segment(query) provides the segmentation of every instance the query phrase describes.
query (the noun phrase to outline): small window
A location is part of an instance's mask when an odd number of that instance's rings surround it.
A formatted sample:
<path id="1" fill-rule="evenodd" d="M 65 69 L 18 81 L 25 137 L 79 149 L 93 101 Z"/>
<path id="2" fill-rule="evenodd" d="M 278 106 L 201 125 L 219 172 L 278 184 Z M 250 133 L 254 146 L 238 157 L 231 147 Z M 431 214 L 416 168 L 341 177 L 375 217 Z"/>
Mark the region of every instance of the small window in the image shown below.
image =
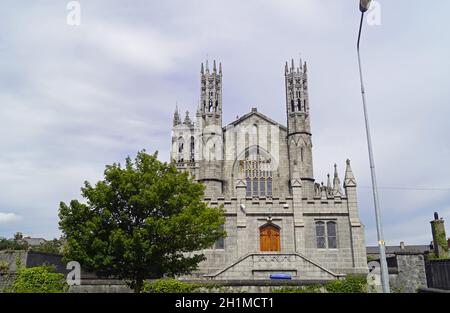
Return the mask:
<path id="1" fill-rule="evenodd" d="M 214 247 L 214 249 L 222 249 L 222 251 L 225 247 L 225 242 L 224 237 L 220 237 L 220 238 L 216 240 Z M 224 226 L 222 224 L 221 229 L 222 230 L 224 230 Z"/>
<path id="2" fill-rule="evenodd" d="M 316 232 L 317 248 L 321 249 L 325 249 L 326 248 L 325 235 L 325 223 L 323 222 L 316 222 Z"/>
<path id="3" fill-rule="evenodd" d="M 246 195 L 247 197 L 251 197 L 252 195 L 251 190 L 252 190 L 251 186 L 252 188 L 251 183 L 251 179 L 252 178 L 248 177 L 246 179 Z"/>
<path id="4" fill-rule="evenodd" d="M 271 197 L 272 195 L 272 178 L 269 177 L 267 180 L 267 196 Z"/>
<path id="5" fill-rule="evenodd" d="M 294 100 L 291 100 L 291 111 L 294 112 L 295 111 L 295 107 Z"/>
<path id="6" fill-rule="evenodd" d="M 218 249 L 224 249 L 224 237 L 220 237 L 220 238 L 216 240 L 215 245 L 215 247 L 213 248 Z"/>
<path id="7" fill-rule="evenodd" d="M 336 249 L 337 247 L 337 238 L 336 227 L 336 223 L 332 221 L 328 222 L 327 223 L 327 230 L 328 248 L 331 249 Z"/>
<path id="8" fill-rule="evenodd" d="M 253 181 L 253 196 L 256 196 L 257 198 L 258 194 L 258 179 L 255 178 Z"/>
<path id="9" fill-rule="evenodd" d="M 265 196 L 266 194 L 265 181 L 264 179 L 260 179 L 260 196 Z"/>
<path id="10" fill-rule="evenodd" d="M 190 157 L 190 161 L 193 162 L 195 161 L 195 139 L 192 135 L 191 139 L 190 154 L 191 154 Z"/>

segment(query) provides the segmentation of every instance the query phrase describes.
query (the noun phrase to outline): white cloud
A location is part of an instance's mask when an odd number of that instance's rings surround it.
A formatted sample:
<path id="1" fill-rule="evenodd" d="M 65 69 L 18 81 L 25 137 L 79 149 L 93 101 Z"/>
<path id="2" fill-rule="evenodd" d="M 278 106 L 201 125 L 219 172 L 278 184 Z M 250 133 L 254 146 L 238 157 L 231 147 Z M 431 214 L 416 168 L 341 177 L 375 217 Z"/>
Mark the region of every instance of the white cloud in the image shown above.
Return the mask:
<path id="1" fill-rule="evenodd" d="M 14 213 L 6 213 L 0 212 L 0 222 L 1 224 L 12 223 L 18 221 L 22 219 L 21 216 L 18 215 Z"/>

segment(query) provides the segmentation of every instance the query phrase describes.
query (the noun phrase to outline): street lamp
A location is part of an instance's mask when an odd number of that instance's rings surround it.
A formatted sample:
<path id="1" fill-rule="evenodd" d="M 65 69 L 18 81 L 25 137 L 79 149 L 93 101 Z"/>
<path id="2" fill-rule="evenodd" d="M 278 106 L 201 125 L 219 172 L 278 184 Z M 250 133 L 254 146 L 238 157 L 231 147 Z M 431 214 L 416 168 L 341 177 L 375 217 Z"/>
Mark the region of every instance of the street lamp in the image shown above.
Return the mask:
<path id="1" fill-rule="evenodd" d="M 360 51 L 360 41 L 365 12 L 367 12 L 370 6 L 372 0 L 360 0 L 360 4 L 361 18 L 358 36 L 357 49 L 359 68 L 361 86 L 361 90 L 363 105 L 365 121 L 369 158 L 371 173 L 372 186 L 374 202 L 379 249 L 380 253 L 381 273 L 381 279 L 383 291 L 385 293 L 390 293 L 389 278 L 388 269 L 386 260 L 385 243 L 382 229 L 380 208 L 379 205 L 378 190 L 375 171 L 375 166 L 373 154 L 368 115 L 366 103 L 365 92 L 361 62 Z"/>

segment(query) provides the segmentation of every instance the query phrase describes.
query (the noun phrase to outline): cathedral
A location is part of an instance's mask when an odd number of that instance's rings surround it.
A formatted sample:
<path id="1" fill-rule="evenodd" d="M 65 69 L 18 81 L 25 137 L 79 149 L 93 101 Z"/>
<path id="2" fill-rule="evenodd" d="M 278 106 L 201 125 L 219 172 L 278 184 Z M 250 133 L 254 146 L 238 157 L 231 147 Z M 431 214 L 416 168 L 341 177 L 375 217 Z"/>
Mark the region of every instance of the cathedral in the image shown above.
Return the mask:
<path id="1" fill-rule="evenodd" d="M 219 280 L 248 279 L 269 279 L 273 274 L 299 280 L 333 280 L 351 273 L 358 274 L 367 273 L 367 268 L 364 227 L 359 217 L 355 177 L 348 159 L 345 165 L 345 176 L 341 185 L 338 166 L 334 164 L 334 175 L 328 178 L 326 185 L 317 183 L 314 177 L 310 107 L 308 87 L 308 71 L 306 62 L 286 64 L 284 68 L 286 125 L 282 125 L 261 113 L 256 108 L 227 125 L 223 125 L 222 83 L 223 79 L 222 65 L 215 62 L 211 66 L 207 62 L 201 65 L 200 86 L 200 101 L 193 121 L 187 112 L 182 120 L 177 106 L 173 119 L 171 160 L 179 171 L 187 172 L 206 186 L 204 200 L 210 207 L 223 207 L 226 219 L 224 226 L 227 236 L 218 240 L 213 247 L 201 251 L 207 258 L 190 278 Z"/>

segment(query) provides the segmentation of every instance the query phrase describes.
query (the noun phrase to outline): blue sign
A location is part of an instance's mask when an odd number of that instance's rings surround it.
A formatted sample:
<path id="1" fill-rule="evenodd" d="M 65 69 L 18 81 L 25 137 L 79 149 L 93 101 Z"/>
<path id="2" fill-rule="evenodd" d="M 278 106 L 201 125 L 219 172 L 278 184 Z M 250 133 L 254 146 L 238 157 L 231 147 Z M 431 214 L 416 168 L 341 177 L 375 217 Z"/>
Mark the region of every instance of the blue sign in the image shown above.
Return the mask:
<path id="1" fill-rule="evenodd" d="M 292 278 L 293 277 L 289 274 L 271 274 L 270 277 L 270 279 L 287 280 L 291 280 Z"/>

